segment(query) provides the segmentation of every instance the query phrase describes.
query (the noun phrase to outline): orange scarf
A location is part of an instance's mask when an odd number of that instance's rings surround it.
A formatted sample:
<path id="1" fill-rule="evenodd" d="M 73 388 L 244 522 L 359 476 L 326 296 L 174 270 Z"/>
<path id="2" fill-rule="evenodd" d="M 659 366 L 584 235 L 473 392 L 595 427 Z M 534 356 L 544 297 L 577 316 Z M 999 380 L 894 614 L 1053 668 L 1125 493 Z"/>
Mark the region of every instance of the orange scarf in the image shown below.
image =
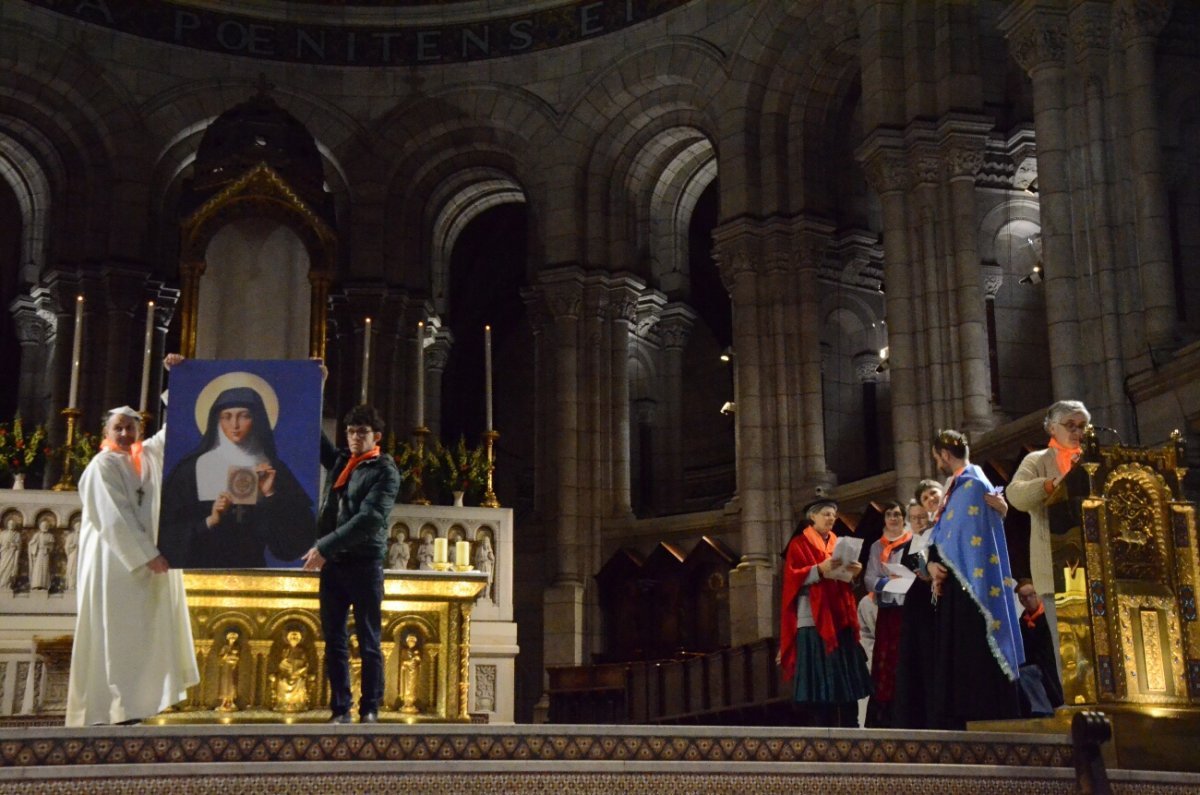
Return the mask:
<path id="1" fill-rule="evenodd" d="M 831 531 L 826 538 L 822 538 L 819 532 L 810 524 L 804 531 L 805 537 L 819 550 L 823 551 L 826 557 L 830 557 L 836 544 L 837 536 Z"/>
<path id="2" fill-rule="evenodd" d="M 141 441 L 137 441 L 133 443 L 128 454 L 114 442 L 108 439 L 101 441 L 100 449 L 129 455 L 136 474 L 140 479 L 142 472 L 142 457 L 143 445 Z"/>
<path id="3" fill-rule="evenodd" d="M 1022 620 L 1025 624 L 1027 628 L 1032 629 L 1035 627 L 1037 619 L 1045 614 L 1044 604 L 1039 604 L 1037 610 L 1032 613 L 1024 612 L 1022 615 Z"/>
<path id="4" fill-rule="evenodd" d="M 912 539 L 912 532 L 906 531 L 900 536 L 892 542 L 886 541 L 886 536 L 880 538 L 883 543 L 881 555 L 881 562 L 886 565 L 893 551 L 907 543 Z"/>
<path id="5" fill-rule="evenodd" d="M 1055 451 L 1057 468 L 1060 474 L 1065 474 L 1069 472 L 1080 452 L 1080 447 L 1068 448 L 1060 444 L 1057 440 L 1052 437 L 1049 441 L 1048 446 Z"/>
<path id="6" fill-rule="evenodd" d="M 334 490 L 339 490 L 345 487 L 354 469 L 362 462 L 371 459 L 379 457 L 381 453 L 379 447 L 375 446 L 374 448 L 358 456 L 352 456 L 338 477 L 334 485 Z"/>

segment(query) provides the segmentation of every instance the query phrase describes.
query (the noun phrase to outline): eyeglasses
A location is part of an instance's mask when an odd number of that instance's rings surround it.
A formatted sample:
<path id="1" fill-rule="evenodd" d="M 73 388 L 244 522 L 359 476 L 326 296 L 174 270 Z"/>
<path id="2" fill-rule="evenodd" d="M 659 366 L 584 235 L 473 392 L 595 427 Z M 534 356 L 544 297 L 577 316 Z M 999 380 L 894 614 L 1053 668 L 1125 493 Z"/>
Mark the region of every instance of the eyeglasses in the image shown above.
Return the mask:
<path id="1" fill-rule="evenodd" d="M 1077 423 L 1068 421 L 1069 422 L 1056 423 L 1069 432 L 1083 432 L 1087 427 L 1087 423 Z"/>
<path id="2" fill-rule="evenodd" d="M 367 437 L 372 436 L 374 432 L 372 428 L 368 427 L 347 427 L 346 432 L 347 436 Z"/>
<path id="3" fill-rule="evenodd" d="M 886 511 L 884 515 L 886 517 L 894 517 L 901 518 L 904 516 L 903 512 L 895 510 Z"/>

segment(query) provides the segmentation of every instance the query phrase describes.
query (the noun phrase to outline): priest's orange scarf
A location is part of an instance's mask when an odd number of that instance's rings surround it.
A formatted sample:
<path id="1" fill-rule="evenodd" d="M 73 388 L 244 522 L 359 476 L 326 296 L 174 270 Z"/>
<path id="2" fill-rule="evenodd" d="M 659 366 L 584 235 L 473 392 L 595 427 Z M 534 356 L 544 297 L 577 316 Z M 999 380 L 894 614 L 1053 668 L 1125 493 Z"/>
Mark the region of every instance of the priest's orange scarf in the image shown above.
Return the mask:
<path id="1" fill-rule="evenodd" d="M 1065 474 L 1070 471 L 1076 458 L 1080 452 L 1080 447 L 1069 448 L 1062 445 L 1052 437 L 1047 445 L 1055 451 L 1057 466 L 1060 474 Z"/>
<path id="2" fill-rule="evenodd" d="M 1044 615 L 1045 611 L 1044 604 L 1039 604 L 1037 610 L 1032 613 L 1024 612 L 1022 615 L 1022 619 L 1026 626 L 1030 629 L 1034 628 L 1037 620 L 1040 616 Z"/>
<path id="3" fill-rule="evenodd" d="M 881 556 L 881 563 L 886 564 L 889 560 L 890 556 L 893 551 L 907 543 L 912 539 L 912 533 L 906 530 L 902 535 L 898 537 L 893 541 L 887 541 L 886 537 L 882 537 L 883 545 Z"/>
<path id="4" fill-rule="evenodd" d="M 334 490 L 339 490 L 345 487 L 354 469 L 362 462 L 371 459 L 379 457 L 381 453 L 379 447 L 375 446 L 374 448 L 358 456 L 352 456 L 338 477 L 334 485 Z"/>
<path id="5" fill-rule="evenodd" d="M 142 470 L 142 457 L 143 445 L 141 441 L 136 441 L 132 445 L 128 453 L 135 471 L 140 479 Z M 125 454 L 126 452 L 114 442 L 108 439 L 106 439 L 101 442 L 100 448 L 104 450 Z"/>

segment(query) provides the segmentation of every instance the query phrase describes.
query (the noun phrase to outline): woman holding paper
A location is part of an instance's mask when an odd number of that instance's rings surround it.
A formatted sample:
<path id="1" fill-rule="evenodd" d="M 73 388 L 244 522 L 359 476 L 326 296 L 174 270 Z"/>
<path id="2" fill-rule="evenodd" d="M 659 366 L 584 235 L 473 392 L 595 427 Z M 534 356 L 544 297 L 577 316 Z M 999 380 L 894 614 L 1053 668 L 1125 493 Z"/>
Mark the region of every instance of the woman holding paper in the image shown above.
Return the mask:
<path id="1" fill-rule="evenodd" d="M 874 692 L 868 706 L 866 725 L 870 727 L 889 727 L 891 723 L 891 706 L 895 688 L 895 675 L 899 650 L 905 593 L 915 577 L 901 562 L 914 535 L 906 528 L 904 508 L 896 501 L 888 501 L 883 504 L 884 526 L 883 535 L 872 545 L 866 569 L 866 585 L 874 592 L 878 607 L 871 670 Z"/>
<path id="2" fill-rule="evenodd" d="M 860 645 L 856 602 L 850 582 L 862 569 L 854 539 L 839 539 L 832 531 L 837 515 L 837 505 L 833 500 L 819 499 L 805 508 L 806 519 L 799 524 L 784 551 L 780 647 L 779 660 L 786 680 L 794 681 L 793 697 L 808 725 L 857 727 L 857 700 L 871 694 L 871 684 L 864 653 Z"/>

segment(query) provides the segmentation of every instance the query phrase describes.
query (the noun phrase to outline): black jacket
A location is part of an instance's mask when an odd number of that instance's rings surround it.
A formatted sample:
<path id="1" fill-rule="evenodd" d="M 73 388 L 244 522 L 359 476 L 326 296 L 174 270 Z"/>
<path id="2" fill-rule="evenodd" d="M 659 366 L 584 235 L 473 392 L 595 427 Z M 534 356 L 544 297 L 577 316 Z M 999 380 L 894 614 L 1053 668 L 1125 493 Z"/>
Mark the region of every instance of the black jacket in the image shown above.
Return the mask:
<path id="1" fill-rule="evenodd" d="M 400 473 L 392 457 L 385 453 L 362 462 L 356 467 L 344 489 L 334 493 L 333 486 L 350 459 L 349 451 L 336 448 L 327 437 L 322 436 L 321 461 L 327 472 L 322 503 L 318 516 L 316 547 L 323 557 L 332 561 L 350 561 L 385 560 L 388 537 L 387 522 L 400 486 Z"/>

